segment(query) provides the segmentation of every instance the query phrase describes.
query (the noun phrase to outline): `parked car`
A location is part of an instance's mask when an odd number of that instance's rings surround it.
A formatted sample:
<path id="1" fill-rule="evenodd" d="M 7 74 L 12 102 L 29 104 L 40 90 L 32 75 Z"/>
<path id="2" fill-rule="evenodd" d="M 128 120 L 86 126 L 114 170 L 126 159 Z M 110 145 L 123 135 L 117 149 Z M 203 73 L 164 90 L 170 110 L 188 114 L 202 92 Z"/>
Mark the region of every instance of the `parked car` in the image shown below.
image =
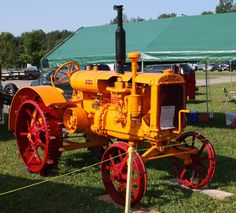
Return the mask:
<path id="1" fill-rule="evenodd" d="M 24 69 L 24 73 L 27 78 L 30 79 L 35 79 L 39 78 L 40 74 L 40 72 L 36 66 L 29 66 L 31 67 L 26 67 L 28 68 Z"/>
<path id="2" fill-rule="evenodd" d="M 227 70 L 230 70 L 231 67 L 231 70 L 236 70 L 236 61 L 230 61 L 232 62 L 228 61 L 225 61 L 224 64 L 227 68 Z"/>
<path id="3" fill-rule="evenodd" d="M 227 70 L 228 70 L 227 65 L 223 64 L 211 64 L 207 65 L 207 70 L 210 71 L 217 71 L 221 72 Z"/>
<path id="4" fill-rule="evenodd" d="M 205 70 L 205 64 L 199 63 L 195 63 L 197 64 L 192 64 L 190 65 L 193 70 L 196 71 L 201 70 Z"/>
<path id="5" fill-rule="evenodd" d="M 213 64 L 209 66 L 208 69 L 210 71 L 216 71 L 220 70 L 220 65 L 218 64 Z"/>
<path id="6" fill-rule="evenodd" d="M 153 64 L 155 65 L 150 65 L 145 67 L 143 70 L 143 72 L 148 73 L 164 73 L 162 72 L 166 69 L 172 69 L 173 67 L 173 65 L 171 64 Z"/>
<path id="7" fill-rule="evenodd" d="M 188 64 L 153 64 L 155 65 L 150 65 L 144 68 L 143 72 L 148 73 L 163 73 L 163 71 L 167 69 L 171 69 L 175 72 L 174 73 L 182 75 L 185 80 L 186 84 L 186 89 L 187 97 L 194 100 L 195 98 L 195 92 L 197 89 L 196 84 L 195 73 L 191 66 Z"/>

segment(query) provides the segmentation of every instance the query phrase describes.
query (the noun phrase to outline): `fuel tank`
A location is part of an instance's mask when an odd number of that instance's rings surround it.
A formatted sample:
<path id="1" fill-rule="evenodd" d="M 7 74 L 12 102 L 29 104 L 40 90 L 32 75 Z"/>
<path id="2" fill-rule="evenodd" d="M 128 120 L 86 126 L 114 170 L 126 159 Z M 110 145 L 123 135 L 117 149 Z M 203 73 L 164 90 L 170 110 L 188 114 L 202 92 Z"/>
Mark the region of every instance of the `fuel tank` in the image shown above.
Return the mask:
<path id="1" fill-rule="evenodd" d="M 73 89 L 78 90 L 85 92 L 100 93 L 107 94 L 110 92 L 105 89 L 108 87 L 113 87 L 118 77 L 122 79 L 120 80 L 127 83 L 130 79 L 131 81 L 131 73 L 119 74 L 114 71 L 81 71 L 74 73 L 71 77 L 70 84 Z"/>

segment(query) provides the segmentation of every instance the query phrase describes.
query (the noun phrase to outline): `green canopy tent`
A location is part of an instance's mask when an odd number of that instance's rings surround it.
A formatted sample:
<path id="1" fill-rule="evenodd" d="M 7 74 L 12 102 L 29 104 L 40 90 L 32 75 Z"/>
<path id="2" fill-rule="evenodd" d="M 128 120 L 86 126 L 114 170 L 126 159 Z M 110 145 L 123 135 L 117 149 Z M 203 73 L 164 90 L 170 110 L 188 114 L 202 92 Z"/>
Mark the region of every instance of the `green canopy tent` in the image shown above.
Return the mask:
<path id="1" fill-rule="evenodd" d="M 140 52 L 142 64 L 146 62 L 202 62 L 206 63 L 213 62 L 222 62 L 228 60 L 236 60 L 236 28 L 234 27 L 236 20 L 236 13 L 228 13 L 224 14 L 219 14 L 195 16 L 186 16 L 164 19 L 152 20 L 140 22 L 136 22 L 124 24 L 126 35 L 126 53 L 135 51 Z M 84 27 L 80 28 L 72 35 L 42 58 L 42 67 L 57 67 L 66 62 L 72 60 L 84 65 L 92 63 L 115 63 L 115 35 L 116 25 L 102 25 L 104 26 Z M 208 113 L 208 87 L 206 87 L 207 111 Z M 208 81 L 208 75 L 206 71 L 206 85 Z"/>
<path id="2" fill-rule="evenodd" d="M 230 60 L 236 60 L 236 29 L 234 25 L 236 21 L 236 13 L 228 13 L 226 14 L 219 14 L 195 16 L 184 16 L 172 18 L 137 22 L 124 24 L 126 35 L 126 48 L 127 52 L 137 51 L 141 53 L 141 61 L 172 62 L 196 61 L 207 62 L 211 62 Z M 63 63 L 72 60 L 76 61 L 82 65 L 90 63 L 114 63 L 115 59 L 115 35 L 116 25 L 102 25 L 104 26 L 84 27 L 77 30 L 74 34 L 43 57 L 43 62 L 45 59 L 50 67 L 57 67 Z"/>

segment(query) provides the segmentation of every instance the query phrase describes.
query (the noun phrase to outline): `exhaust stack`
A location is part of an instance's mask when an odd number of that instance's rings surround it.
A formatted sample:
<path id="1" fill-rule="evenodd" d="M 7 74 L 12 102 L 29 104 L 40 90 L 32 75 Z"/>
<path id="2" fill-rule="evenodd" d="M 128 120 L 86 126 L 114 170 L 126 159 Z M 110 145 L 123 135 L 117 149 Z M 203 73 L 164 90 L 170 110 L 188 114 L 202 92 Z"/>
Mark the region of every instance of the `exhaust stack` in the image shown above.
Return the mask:
<path id="1" fill-rule="evenodd" d="M 126 59 L 126 46 L 125 31 L 123 27 L 123 20 L 122 15 L 123 5 L 114 5 L 113 9 L 116 10 L 117 10 L 117 24 L 118 24 L 115 35 L 116 49 L 116 72 L 122 74 L 124 73 L 124 66 Z"/>

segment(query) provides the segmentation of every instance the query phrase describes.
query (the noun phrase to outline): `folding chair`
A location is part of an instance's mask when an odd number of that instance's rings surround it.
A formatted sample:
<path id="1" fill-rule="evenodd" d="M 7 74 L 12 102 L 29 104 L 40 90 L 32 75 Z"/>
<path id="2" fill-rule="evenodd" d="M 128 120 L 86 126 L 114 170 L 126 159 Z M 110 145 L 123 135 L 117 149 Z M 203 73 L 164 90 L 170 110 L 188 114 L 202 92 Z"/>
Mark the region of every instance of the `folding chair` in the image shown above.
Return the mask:
<path id="1" fill-rule="evenodd" d="M 223 88 L 224 94 L 225 104 L 230 101 L 235 100 L 236 100 L 236 92 L 231 90 L 229 91 L 225 88 Z"/>

